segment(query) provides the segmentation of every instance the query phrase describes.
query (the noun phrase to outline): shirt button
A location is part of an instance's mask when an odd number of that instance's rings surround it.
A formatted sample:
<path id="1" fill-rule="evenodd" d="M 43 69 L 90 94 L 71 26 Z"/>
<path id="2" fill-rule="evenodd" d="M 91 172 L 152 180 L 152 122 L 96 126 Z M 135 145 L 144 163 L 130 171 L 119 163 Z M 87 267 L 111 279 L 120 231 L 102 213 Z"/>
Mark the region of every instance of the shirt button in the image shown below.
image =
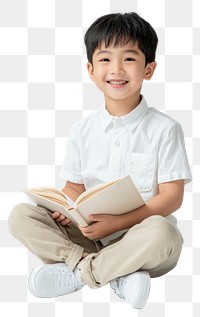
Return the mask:
<path id="1" fill-rule="evenodd" d="M 116 141 L 115 144 L 118 148 L 120 145 L 120 141 Z"/>

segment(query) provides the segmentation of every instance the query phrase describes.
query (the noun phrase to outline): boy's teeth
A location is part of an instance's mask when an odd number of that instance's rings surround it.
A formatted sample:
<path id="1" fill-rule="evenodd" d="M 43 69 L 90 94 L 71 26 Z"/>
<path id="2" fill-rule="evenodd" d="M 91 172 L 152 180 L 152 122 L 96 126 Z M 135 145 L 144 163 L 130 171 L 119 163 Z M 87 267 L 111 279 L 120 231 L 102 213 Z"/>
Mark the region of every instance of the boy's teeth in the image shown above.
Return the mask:
<path id="1" fill-rule="evenodd" d="M 109 81 L 110 84 L 119 85 L 125 84 L 127 82 L 125 81 Z"/>

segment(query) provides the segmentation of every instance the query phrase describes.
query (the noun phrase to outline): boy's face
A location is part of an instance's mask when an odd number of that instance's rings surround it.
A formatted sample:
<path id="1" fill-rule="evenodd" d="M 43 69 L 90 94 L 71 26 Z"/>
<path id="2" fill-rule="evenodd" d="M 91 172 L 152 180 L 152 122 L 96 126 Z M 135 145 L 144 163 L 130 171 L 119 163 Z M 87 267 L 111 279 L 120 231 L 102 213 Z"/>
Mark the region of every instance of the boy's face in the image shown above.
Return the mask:
<path id="1" fill-rule="evenodd" d="M 156 62 L 149 63 L 145 67 L 145 56 L 141 50 L 138 47 L 137 43 L 129 43 L 123 46 L 114 46 L 112 45 L 106 48 L 103 44 L 100 49 L 96 49 L 93 55 L 93 65 L 88 62 L 88 71 L 91 78 L 97 86 L 104 94 L 106 100 L 106 104 L 120 103 L 132 105 L 136 98 L 139 99 L 142 83 L 144 79 L 149 80 L 152 76 L 156 66 Z"/>

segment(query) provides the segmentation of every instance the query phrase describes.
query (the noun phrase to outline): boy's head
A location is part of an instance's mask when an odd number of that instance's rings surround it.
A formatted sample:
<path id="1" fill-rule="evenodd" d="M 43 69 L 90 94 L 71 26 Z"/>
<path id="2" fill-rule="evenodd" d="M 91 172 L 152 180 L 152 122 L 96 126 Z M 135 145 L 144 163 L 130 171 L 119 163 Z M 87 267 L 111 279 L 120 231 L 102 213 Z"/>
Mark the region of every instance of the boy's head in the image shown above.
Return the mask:
<path id="1" fill-rule="evenodd" d="M 123 14 L 119 13 L 115 13 L 106 15 L 99 18 L 90 26 L 85 35 L 84 41 L 86 46 L 87 56 L 89 63 L 93 64 L 93 61 L 92 61 L 95 50 L 100 48 L 103 43 L 106 48 L 111 45 L 117 46 L 120 45 L 122 46 L 130 42 L 138 44 L 138 48 L 142 51 L 145 56 L 145 64 L 152 63 L 155 59 L 155 57 L 158 40 L 157 34 L 150 24 L 139 16 L 138 14 L 132 12 Z"/>

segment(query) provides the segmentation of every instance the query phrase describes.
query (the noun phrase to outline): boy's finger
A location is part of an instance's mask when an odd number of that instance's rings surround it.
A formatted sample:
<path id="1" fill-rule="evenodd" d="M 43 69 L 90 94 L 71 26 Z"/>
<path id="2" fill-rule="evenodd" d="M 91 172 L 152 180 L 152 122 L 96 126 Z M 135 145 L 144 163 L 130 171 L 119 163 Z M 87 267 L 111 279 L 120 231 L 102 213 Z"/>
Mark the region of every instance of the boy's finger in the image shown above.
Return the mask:
<path id="1" fill-rule="evenodd" d="M 66 217 L 64 215 L 60 214 L 61 215 L 57 218 L 55 220 L 60 223 L 62 221 L 66 219 Z"/>
<path id="2" fill-rule="evenodd" d="M 52 218 L 55 219 L 57 218 L 61 215 L 60 212 L 56 211 L 53 213 L 52 214 Z"/>
<path id="3" fill-rule="evenodd" d="M 64 226 L 66 225 L 70 226 L 72 223 L 70 219 L 67 218 L 63 220 L 59 223 Z"/>

